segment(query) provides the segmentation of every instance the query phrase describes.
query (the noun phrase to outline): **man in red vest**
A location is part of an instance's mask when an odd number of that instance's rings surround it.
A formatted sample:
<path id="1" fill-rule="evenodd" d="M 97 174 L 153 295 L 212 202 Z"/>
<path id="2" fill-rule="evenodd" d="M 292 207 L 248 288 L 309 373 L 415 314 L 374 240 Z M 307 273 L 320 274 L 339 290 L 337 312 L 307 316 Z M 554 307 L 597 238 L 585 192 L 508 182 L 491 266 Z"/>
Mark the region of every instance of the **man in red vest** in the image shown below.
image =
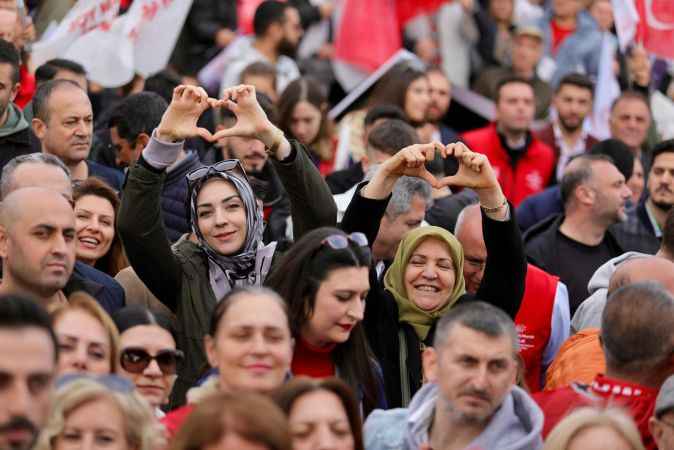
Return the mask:
<path id="1" fill-rule="evenodd" d="M 570 316 L 567 290 L 564 284 L 560 282 L 558 277 L 553 276 L 534 266 L 528 265 L 525 283 L 525 290 L 520 309 L 515 319 L 520 341 L 520 353 L 524 361 L 526 370 L 525 376 L 530 391 L 535 392 L 541 390 L 545 377 L 545 370 L 550 365 L 563 342 L 568 338 L 570 326 Z M 487 258 L 486 248 L 482 232 L 482 223 L 479 205 L 470 205 L 463 209 L 458 218 L 454 234 L 462 245 L 464 252 L 463 272 L 467 291 L 473 294 L 477 292 L 483 276 Z"/>
<path id="2" fill-rule="evenodd" d="M 588 405 L 604 406 L 609 405 L 619 406 L 628 411 L 638 427 L 645 447 L 650 450 L 657 448 L 648 427 L 648 421 L 653 416 L 658 390 L 667 378 L 674 373 L 674 297 L 665 290 L 660 283 L 651 281 L 629 284 L 614 291 L 607 301 L 602 317 L 600 339 L 606 362 L 606 375 L 597 375 L 590 386 L 577 383 L 555 390 L 538 392 L 533 396 L 545 414 L 543 437 L 547 436 L 557 423 L 576 408 Z"/>
<path id="3" fill-rule="evenodd" d="M 499 182 L 506 197 L 516 206 L 528 196 L 541 191 L 550 183 L 554 172 L 555 158 L 553 150 L 534 136 L 530 130 L 534 116 L 535 104 L 534 89 L 528 81 L 517 77 L 507 77 L 500 81 L 497 88 L 495 101 L 496 107 L 496 122 L 483 128 L 465 133 L 460 137 L 469 148 L 486 155 L 495 171 Z"/>

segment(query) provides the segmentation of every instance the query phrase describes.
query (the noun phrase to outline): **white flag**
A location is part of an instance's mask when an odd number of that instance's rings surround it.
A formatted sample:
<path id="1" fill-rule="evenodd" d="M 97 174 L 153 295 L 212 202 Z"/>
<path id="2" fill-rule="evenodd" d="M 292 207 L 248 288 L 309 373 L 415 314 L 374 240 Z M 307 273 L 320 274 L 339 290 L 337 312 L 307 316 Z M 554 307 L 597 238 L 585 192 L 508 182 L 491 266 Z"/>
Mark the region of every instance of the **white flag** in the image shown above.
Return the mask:
<path id="1" fill-rule="evenodd" d="M 614 38 L 609 32 L 604 32 L 602 38 L 602 46 L 600 56 L 598 75 L 596 85 L 591 126 L 591 134 L 601 140 L 609 138 L 611 135 L 609 127 L 609 119 L 611 106 L 613 102 L 620 94 L 620 88 L 613 69 L 616 49 L 616 44 Z"/>
<path id="2" fill-rule="evenodd" d="M 639 15 L 633 0 L 612 0 L 615 27 L 617 33 L 621 51 L 625 52 L 629 44 L 633 42 L 637 32 L 637 28 L 639 21 Z"/>
<path id="3" fill-rule="evenodd" d="M 99 27 L 81 35 L 66 46 L 58 56 L 77 61 L 85 67 L 89 79 L 106 87 L 117 87 L 125 84 L 132 80 L 136 73 L 145 77 L 152 76 L 166 67 L 192 3 L 192 0 L 135 0 L 130 8 L 124 15 L 116 17 L 111 23 L 103 27 Z"/>
<path id="4" fill-rule="evenodd" d="M 54 31 L 49 33 L 47 37 L 33 44 L 31 54 L 32 61 L 36 67 L 54 58 L 63 57 L 65 52 L 75 40 L 82 36 L 100 28 L 106 29 L 119 13 L 120 0 L 78 0 Z"/>

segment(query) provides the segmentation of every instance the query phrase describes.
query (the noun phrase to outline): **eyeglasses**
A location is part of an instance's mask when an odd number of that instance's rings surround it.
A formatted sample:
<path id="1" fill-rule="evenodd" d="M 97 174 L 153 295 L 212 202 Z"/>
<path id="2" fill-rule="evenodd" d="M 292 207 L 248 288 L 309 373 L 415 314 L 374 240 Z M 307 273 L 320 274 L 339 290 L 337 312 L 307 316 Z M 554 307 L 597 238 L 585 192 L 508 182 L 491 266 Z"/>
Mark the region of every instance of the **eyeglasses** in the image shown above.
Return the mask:
<path id="1" fill-rule="evenodd" d="M 120 376 L 111 374 L 101 375 L 94 375 L 83 373 L 71 373 L 63 375 L 56 380 L 55 385 L 56 389 L 58 390 L 75 382 L 81 380 L 90 380 L 100 384 L 112 391 L 119 392 L 125 394 L 132 393 L 135 389 L 135 385 L 129 380 Z"/>
<path id="2" fill-rule="evenodd" d="M 177 365 L 183 360 L 184 356 L 182 352 L 178 350 L 172 350 L 168 349 L 159 351 L 155 356 L 150 355 L 147 351 L 141 348 L 127 348 L 122 351 L 120 358 L 121 365 L 123 369 L 130 373 L 139 374 L 143 372 L 150 364 L 153 360 L 156 361 L 163 375 L 172 375 L 176 373 Z"/>
<path id="3" fill-rule="evenodd" d="M 368 242 L 367 238 L 364 233 L 359 232 L 355 232 L 348 235 L 334 234 L 327 237 L 321 241 L 321 245 L 326 245 L 334 250 L 338 250 L 345 249 L 349 247 L 349 241 L 354 243 L 360 247 L 368 247 Z"/>
<path id="4" fill-rule="evenodd" d="M 243 168 L 239 160 L 235 159 L 227 159 L 212 165 L 198 168 L 190 172 L 186 176 L 187 180 L 192 183 L 201 179 L 213 172 L 221 172 L 236 171 L 247 180 L 247 177 Z"/>

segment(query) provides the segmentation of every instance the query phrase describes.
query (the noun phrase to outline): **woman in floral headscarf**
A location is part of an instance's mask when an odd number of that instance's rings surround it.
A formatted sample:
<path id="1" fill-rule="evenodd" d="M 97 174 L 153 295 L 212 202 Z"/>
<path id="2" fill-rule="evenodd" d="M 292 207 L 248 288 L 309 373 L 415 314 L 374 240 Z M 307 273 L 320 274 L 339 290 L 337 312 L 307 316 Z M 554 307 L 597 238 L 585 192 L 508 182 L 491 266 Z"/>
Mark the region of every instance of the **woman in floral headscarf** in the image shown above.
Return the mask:
<path id="1" fill-rule="evenodd" d="M 319 226 L 334 225 L 336 210 L 329 190 L 299 143 L 286 139 L 281 131 L 271 123 L 258 103 L 253 86 L 239 86 L 225 90 L 223 100 L 210 99 L 202 88 L 180 85 L 174 92 L 173 99 L 137 164 L 130 169 L 124 189 L 119 215 L 118 229 L 131 265 L 140 278 L 158 299 L 177 316 L 176 336 L 177 346 L 186 355 L 183 367 L 179 368 L 171 406 L 182 403 L 185 393 L 197 380 L 207 361 L 202 341 L 208 332 L 212 314 L 221 298 L 237 286 L 262 286 L 276 256 L 276 243 L 262 243 L 263 215 L 239 160 L 225 160 L 214 165 L 197 169 L 187 175 L 189 190 L 186 202 L 193 231 L 171 246 L 161 222 L 160 199 L 165 171 L 176 159 L 185 138 L 199 136 L 209 141 L 234 136 L 258 139 L 263 142 L 293 204 L 304 206 L 292 209 L 296 236 Z M 237 118 L 236 124 L 213 135 L 196 125 L 201 114 L 210 107 L 227 107 Z"/>
<path id="2" fill-rule="evenodd" d="M 402 175 L 423 178 L 435 187 L 449 184 L 475 189 L 482 207 L 484 235 L 488 257 L 483 280 L 475 296 L 466 293 L 463 273 L 464 255 L 460 242 L 448 231 L 440 227 L 424 226 L 408 232 L 399 244 L 394 260 L 386 272 L 381 284 L 375 272 L 371 272 L 371 289 L 367 299 L 363 323 L 369 343 L 383 369 L 388 407 L 405 407 L 423 382 L 421 358 L 425 346 L 431 346 L 436 320 L 457 303 L 479 299 L 496 305 L 514 317 L 518 310 L 524 290 L 526 263 L 522 241 L 509 204 L 505 198 L 486 157 L 471 151 L 461 143 L 444 146 L 437 143 L 408 146 L 383 164 L 369 183 L 357 192 L 344 217 L 342 227 L 347 231 L 364 231 L 370 242 L 374 241 L 394 185 Z M 456 175 L 437 180 L 425 168 L 425 162 L 433 160 L 436 150 L 445 158 L 454 157 L 459 161 L 459 170 Z"/>

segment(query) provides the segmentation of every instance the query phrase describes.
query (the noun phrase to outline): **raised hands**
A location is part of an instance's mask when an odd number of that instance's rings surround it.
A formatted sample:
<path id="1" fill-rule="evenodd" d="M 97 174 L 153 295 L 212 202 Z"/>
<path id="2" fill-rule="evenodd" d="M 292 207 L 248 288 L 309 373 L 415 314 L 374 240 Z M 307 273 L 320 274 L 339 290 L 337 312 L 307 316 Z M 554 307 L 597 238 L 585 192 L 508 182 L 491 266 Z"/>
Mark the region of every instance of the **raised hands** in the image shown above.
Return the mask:
<path id="1" fill-rule="evenodd" d="M 157 129 L 157 137 L 162 140 L 169 141 L 180 141 L 190 137 L 200 137 L 209 142 L 214 142 L 222 138 L 234 136 L 256 138 L 262 141 L 274 154 L 279 159 L 283 159 L 290 153 L 290 146 L 281 131 L 271 123 L 256 100 L 255 90 L 253 86 L 241 85 L 225 90 L 222 99 L 209 98 L 204 89 L 200 87 L 182 85 L 175 88 L 171 103 L 165 112 Z M 197 123 L 200 117 L 208 108 L 226 108 L 231 110 L 237 118 L 235 125 L 230 128 L 222 130 L 214 134 L 204 128 L 198 127 Z"/>
<path id="2" fill-rule="evenodd" d="M 441 188 L 447 186 L 458 186 L 474 189 L 478 195 L 481 203 L 486 209 L 491 210 L 505 205 L 505 197 L 501 189 L 494 172 L 486 156 L 472 151 L 463 143 L 452 143 L 445 146 L 436 142 L 426 144 L 416 144 L 405 148 L 383 163 L 361 193 L 364 197 L 382 199 L 387 197 L 392 191 L 396 181 L 402 176 L 411 176 L 424 179 L 435 188 Z M 434 159 L 436 152 L 440 152 L 443 158 L 455 157 L 460 165 L 457 174 L 438 179 L 426 169 L 425 163 Z"/>

